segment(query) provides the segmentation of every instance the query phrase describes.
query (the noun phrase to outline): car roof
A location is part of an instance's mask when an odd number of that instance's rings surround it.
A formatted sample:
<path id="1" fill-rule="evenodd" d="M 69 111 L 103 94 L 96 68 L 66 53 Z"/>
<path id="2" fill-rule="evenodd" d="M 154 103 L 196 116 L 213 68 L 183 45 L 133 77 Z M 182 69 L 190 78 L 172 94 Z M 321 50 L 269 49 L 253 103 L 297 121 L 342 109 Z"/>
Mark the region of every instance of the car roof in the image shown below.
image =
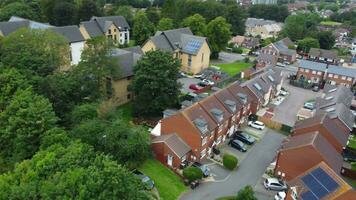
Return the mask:
<path id="1" fill-rule="evenodd" d="M 279 183 L 279 180 L 275 178 L 269 178 L 267 179 L 269 183 Z"/>
<path id="2" fill-rule="evenodd" d="M 257 124 L 263 125 L 263 122 L 257 121 L 254 122 Z"/>

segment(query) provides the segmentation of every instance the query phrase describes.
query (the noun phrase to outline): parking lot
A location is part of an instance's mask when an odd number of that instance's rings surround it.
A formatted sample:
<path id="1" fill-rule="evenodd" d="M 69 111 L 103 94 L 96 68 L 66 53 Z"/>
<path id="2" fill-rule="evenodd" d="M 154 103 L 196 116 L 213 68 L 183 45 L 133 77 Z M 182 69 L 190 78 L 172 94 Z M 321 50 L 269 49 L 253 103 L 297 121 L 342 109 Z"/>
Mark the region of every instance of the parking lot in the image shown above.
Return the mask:
<path id="1" fill-rule="evenodd" d="M 185 77 L 186 78 L 182 78 L 178 79 L 178 82 L 182 84 L 181 91 L 181 93 L 186 94 L 192 92 L 194 92 L 194 90 L 189 89 L 189 86 L 192 84 L 196 84 L 200 82 L 201 80 L 195 78 L 191 78 Z"/>
<path id="2" fill-rule="evenodd" d="M 273 120 L 290 126 L 293 126 L 297 120 L 297 114 L 299 110 L 303 105 L 306 101 L 310 100 L 322 95 L 322 91 L 316 92 L 309 90 L 293 86 L 289 84 L 289 81 L 286 76 L 288 74 L 284 72 L 285 76 L 284 77 L 283 88 L 287 89 L 289 93 L 288 95 L 283 102 L 279 105 L 274 107 L 274 114 Z"/>

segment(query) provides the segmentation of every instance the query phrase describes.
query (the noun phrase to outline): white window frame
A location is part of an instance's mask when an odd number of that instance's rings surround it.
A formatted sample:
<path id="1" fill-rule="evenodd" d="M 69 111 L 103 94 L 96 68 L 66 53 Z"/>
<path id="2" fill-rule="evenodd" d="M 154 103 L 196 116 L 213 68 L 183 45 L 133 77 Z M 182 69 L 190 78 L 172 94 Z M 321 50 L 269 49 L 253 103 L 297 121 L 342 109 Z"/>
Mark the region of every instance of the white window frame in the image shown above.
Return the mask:
<path id="1" fill-rule="evenodd" d="M 200 152 L 200 158 L 204 158 L 206 155 L 206 148 L 204 149 Z"/>
<path id="2" fill-rule="evenodd" d="M 203 137 L 202 140 L 202 146 L 206 144 L 208 139 L 207 137 Z"/>

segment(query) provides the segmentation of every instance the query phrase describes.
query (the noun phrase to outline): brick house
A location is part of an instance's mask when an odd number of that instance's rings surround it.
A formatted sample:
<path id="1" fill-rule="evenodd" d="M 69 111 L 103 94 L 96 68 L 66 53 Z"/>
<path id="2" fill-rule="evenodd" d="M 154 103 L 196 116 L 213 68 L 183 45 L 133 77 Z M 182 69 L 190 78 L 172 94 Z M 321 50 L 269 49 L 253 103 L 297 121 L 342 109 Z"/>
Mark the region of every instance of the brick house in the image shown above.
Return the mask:
<path id="1" fill-rule="evenodd" d="M 257 62 L 256 67 L 256 68 L 261 69 L 265 67 L 271 67 L 276 66 L 278 60 L 278 56 L 276 55 L 272 55 L 265 53 L 260 53 L 256 59 Z"/>
<path id="2" fill-rule="evenodd" d="M 279 61 L 285 61 L 290 63 L 294 63 L 296 60 L 296 51 L 294 48 L 295 44 L 288 38 L 284 38 L 284 39 L 278 41 L 274 43 L 272 43 L 265 47 L 260 50 L 260 54 L 268 54 L 277 57 Z"/>
<path id="3" fill-rule="evenodd" d="M 320 114 L 315 116 L 296 123 L 292 131 L 293 136 L 295 136 L 317 131 L 340 153 L 342 152 L 344 147 L 345 147 L 348 140 L 349 134 L 349 132 L 345 132 L 342 128 L 337 125 L 336 122 L 329 118 L 325 112 L 324 114 Z"/>
<path id="4" fill-rule="evenodd" d="M 312 61 L 320 62 L 330 64 L 337 64 L 339 61 L 339 59 L 337 55 L 337 52 L 333 50 L 328 50 L 315 48 L 311 48 L 308 54 L 308 59 Z"/>
<path id="5" fill-rule="evenodd" d="M 173 133 L 174 134 L 169 134 L 156 137 L 152 139 L 152 144 L 151 144 L 154 154 L 155 158 L 165 165 L 166 166 L 171 168 L 176 169 L 180 167 L 182 163 L 186 162 L 190 157 L 191 155 L 191 149 L 177 134 Z"/>
<path id="6" fill-rule="evenodd" d="M 339 103 L 339 104 L 321 109 L 317 109 L 316 114 L 318 114 L 327 113 L 329 117 L 330 118 L 334 121 L 335 121 L 338 126 L 342 128 L 345 132 L 349 132 L 352 131 L 354 123 L 354 116 L 350 110 L 350 108 L 341 103 Z"/>
<path id="7" fill-rule="evenodd" d="M 258 77 L 247 81 L 241 84 L 241 86 L 246 88 L 254 94 L 261 104 L 259 105 L 263 106 L 266 106 L 269 102 L 271 98 L 272 89 L 272 85 L 261 80 L 261 79 L 258 75 Z"/>
<path id="8" fill-rule="evenodd" d="M 234 130 L 230 129 L 231 125 L 231 120 L 232 114 L 225 108 L 223 104 L 221 104 L 219 100 L 214 96 L 216 95 L 212 95 L 204 99 L 199 102 L 200 105 L 210 117 L 214 120 L 215 124 L 217 124 L 217 131 L 215 135 L 215 140 L 212 146 L 219 145 L 219 144 L 224 142 L 226 138 L 227 134 L 232 134 Z"/>
<path id="9" fill-rule="evenodd" d="M 287 193 L 286 200 L 305 199 L 335 200 L 350 200 L 356 198 L 356 194 L 352 187 L 340 177 L 338 173 L 335 173 L 325 162 L 321 162 L 307 170 L 292 180 L 287 182 L 290 187 Z"/>
<path id="10" fill-rule="evenodd" d="M 301 80 L 310 81 L 313 83 L 317 83 L 317 84 L 321 83 L 324 79 L 325 73 L 327 68 L 327 64 L 314 62 L 306 60 L 302 60 L 299 62 L 297 74 L 296 75 L 298 80 Z"/>
<path id="11" fill-rule="evenodd" d="M 234 82 L 234 83 L 227 87 L 226 90 L 227 90 L 235 97 L 240 101 L 243 106 L 243 109 L 242 116 L 247 116 L 251 114 L 252 113 L 256 113 L 258 110 L 260 105 L 259 100 L 254 94 L 247 89 L 242 87 L 241 87 L 239 82 Z M 246 119 L 242 117 L 241 119 Z M 242 123 L 244 122 L 239 122 Z"/>
<path id="12" fill-rule="evenodd" d="M 333 85 L 343 85 L 349 88 L 355 85 L 356 79 L 356 69 L 352 68 L 337 66 L 333 65 L 329 65 L 327 70 L 327 74 L 325 78 L 326 83 Z"/>
<path id="13" fill-rule="evenodd" d="M 260 77 L 266 84 L 270 84 L 272 86 L 272 90 L 271 97 L 275 97 L 278 96 L 280 91 L 282 87 L 283 82 L 282 71 L 278 69 L 273 69 L 275 70 L 267 70 L 267 72 L 262 74 Z"/>
<path id="14" fill-rule="evenodd" d="M 309 169 L 322 161 L 324 161 L 334 172 L 339 173 L 342 165 L 343 159 L 340 153 L 335 150 L 334 148 L 323 135 L 318 132 L 312 132 L 304 134 L 288 137 L 282 145 L 282 147 L 279 151 L 277 157 L 276 166 L 274 171 L 275 175 L 284 174 L 285 181 L 290 181 Z"/>

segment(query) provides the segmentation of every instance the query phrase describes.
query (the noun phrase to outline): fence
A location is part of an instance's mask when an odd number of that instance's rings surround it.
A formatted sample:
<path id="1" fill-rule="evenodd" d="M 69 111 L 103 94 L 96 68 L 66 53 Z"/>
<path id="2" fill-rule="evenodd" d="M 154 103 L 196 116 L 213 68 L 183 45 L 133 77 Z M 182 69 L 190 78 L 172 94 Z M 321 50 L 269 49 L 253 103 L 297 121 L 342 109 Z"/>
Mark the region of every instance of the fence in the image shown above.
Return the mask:
<path id="1" fill-rule="evenodd" d="M 290 80 L 290 84 L 294 86 L 303 88 L 307 89 L 311 89 L 312 88 L 314 84 L 312 83 L 308 83 L 307 81 L 295 80 Z"/>
<path id="2" fill-rule="evenodd" d="M 270 118 L 269 118 L 262 116 L 258 116 L 258 120 L 262 122 L 268 127 L 272 129 L 274 129 L 282 132 L 288 135 L 290 134 L 292 127 L 289 126 L 275 121 Z"/>

